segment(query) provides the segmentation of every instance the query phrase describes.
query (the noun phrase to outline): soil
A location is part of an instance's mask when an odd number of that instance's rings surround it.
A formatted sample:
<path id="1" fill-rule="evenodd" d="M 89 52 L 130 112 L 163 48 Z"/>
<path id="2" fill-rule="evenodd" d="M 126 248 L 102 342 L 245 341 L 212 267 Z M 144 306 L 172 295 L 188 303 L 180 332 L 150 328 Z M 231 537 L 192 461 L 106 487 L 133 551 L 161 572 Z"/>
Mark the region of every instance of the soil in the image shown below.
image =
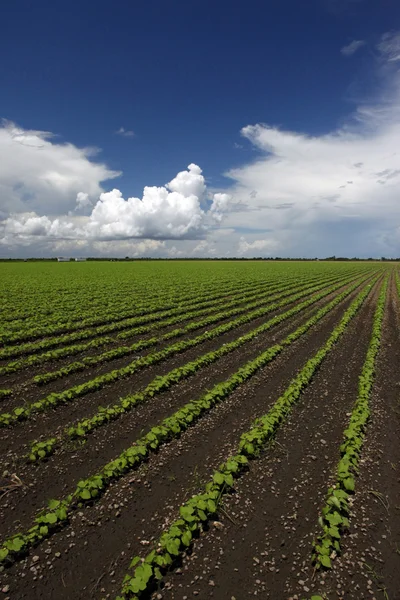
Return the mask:
<path id="1" fill-rule="evenodd" d="M 366 435 L 349 530 L 342 538 L 342 555 L 334 561 L 332 572 L 315 574 L 310 559 L 313 538 L 319 533 L 318 518 L 339 457 L 339 448 L 357 393 L 359 375 L 367 352 L 380 283 L 375 286 L 339 341 L 326 358 L 268 448 L 235 483 L 234 493 L 225 498 L 217 521 L 211 521 L 175 569 L 166 575 L 153 597 L 168 600 L 208 599 L 241 600 L 253 595 L 274 600 L 301 600 L 317 593 L 329 600 L 381 599 L 400 600 L 400 439 L 399 371 L 400 351 L 400 307 L 393 274 L 390 283 L 371 405 L 372 414 Z M 0 590 L 8 600 L 115 598 L 133 555 L 145 556 L 163 531 L 178 516 L 178 507 L 203 487 L 219 464 L 235 451 L 241 434 L 249 429 L 254 419 L 266 413 L 304 364 L 323 345 L 357 293 L 358 289 L 277 357 L 185 432 L 181 437 L 165 445 L 142 466 L 114 482 L 93 505 L 73 511 L 69 523 L 12 566 L 0 571 Z M 267 319 L 256 321 L 137 374 L 133 380 L 122 381 L 2 433 L 0 447 L 3 454 L 3 466 L 11 473 L 15 471 L 25 484 L 0 500 L 0 538 L 28 527 L 37 511 L 52 497 L 59 498 L 73 490 L 78 480 L 96 472 L 156 423 L 227 377 L 270 345 L 279 342 L 334 296 L 330 296 L 195 374 L 183 382 L 92 433 L 84 445 L 63 445 L 50 460 L 38 465 L 27 465 L 20 460 L 27 443 L 40 436 L 47 437 L 62 430 L 64 426 L 93 413 L 98 404 L 109 404 L 128 392 L 141 389 L 153 378 L 249 331 Z M 9 479 L 4 473 L 2 485 Z"/>
<path id="2" fill-rule="evenodd" d="M 357 379 L 367 350 L 378 289 L 376 285 L 365 303 L 316 375 L 271 446 L 237 483 L 234 494 L 227 499 L 219 521 L 201 536 L 180 567 L 169 575 L 158 593 L 161 598 L 208 597 L 241 599 L 253 594 L 276 599 L 300 598 L 307 594 L 307 582 L 301 564 L 308 556 L 311 540 L 316 530 L 316 521 L 338 453 L 342 433 L 357 392 Z M 94 505 L 74 512 L 68 525 L 30 552 L 28 556 L 0 574 L 0 587 L 10 599 L 66 598 L 110 598 L 117 595 L 131 558 L 136 554 L 143 555 L 167 524 L 176 517 L 179 505 L 202 488 L 220 462 L 234 451 L 242 432 L 248 429 L 255 418 L 265 413 L 284 390 L 301 367 L 324 343 L 354 297 L 354 293 L 318 324 L 176 440 L 166 445 L 144 465 L 114 483 Z M 20 473 L 28 488 L 11 493 L 2 500 L 1 539 L 21 526 L 28 527 L 33 516 L 49 497 L 59 497 L 70 490 L 78 479 L 92 473 L 133 442 L 140 433 L 219 381 L 225 379 L 241 365 L 303 323 L 318 306 L 318 304 L 198 373 L 183 383 L 92 434 L 83 447 L 64 448 L 47 462 L 38 466 L 21 467 Z M 35 435 L 48 434 L 90 412 L 100 401 L 99 393 L 42 415 L 36 421 L 13 428 L 3 447 L 17 453 Z M 157 374 L 165 372 L 243 333 L 245 328 L 211 342 L 172 359 L 150 373 L 151 368 L 134 378 L 138 390 Z M 101 391 L 103 404 L 127 392 L 124 387 L 130 380 Z M 390 298 L 393 303 L 396 293 L 392 281 Z"/>

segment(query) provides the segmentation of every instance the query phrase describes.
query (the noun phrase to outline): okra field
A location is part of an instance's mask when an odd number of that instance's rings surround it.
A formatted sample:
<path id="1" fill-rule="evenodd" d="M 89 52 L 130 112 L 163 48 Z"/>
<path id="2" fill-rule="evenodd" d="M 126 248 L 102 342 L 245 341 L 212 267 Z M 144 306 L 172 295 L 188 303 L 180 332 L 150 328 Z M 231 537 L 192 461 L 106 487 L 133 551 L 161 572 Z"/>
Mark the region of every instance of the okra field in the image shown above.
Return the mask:
<path id="1" fill-rule="evenodd" d="M 398 263 L 383 262 L 265 261 L 222 261 L 52 262 L 0 263 L 0 587 L 1 597 L 11 600 L 200 599 L 242 600 L 255 596 L 273 600 L 400 600 L 400 269 Z"/>

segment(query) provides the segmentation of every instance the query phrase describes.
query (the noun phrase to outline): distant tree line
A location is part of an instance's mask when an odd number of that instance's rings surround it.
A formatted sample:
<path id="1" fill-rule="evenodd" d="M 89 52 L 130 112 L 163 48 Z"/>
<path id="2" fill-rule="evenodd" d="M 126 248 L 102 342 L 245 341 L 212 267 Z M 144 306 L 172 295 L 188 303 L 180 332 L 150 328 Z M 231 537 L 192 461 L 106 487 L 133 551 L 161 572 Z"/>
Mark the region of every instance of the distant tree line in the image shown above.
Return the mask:
<path id="1" fill-rule="evenodd" d="M 183 257 L 179 258 L 173 257 L 165 258 L 137 257 L 133 258 L 129 257 L 88 257 L 86 261 L 98 262 L 102 261 L 113 262 L 171 261 L 298 261 L 374 261 L 400 262 L 400 257 L 396 258 L 389 258 L 385 257 L 375 258 L 341 257 L 332 256 L 324 258 L 281 257 L 232 257 L 228 258 L 218 257 L 208 257 L 204 258 L 194 257 Z M 34 257 L 28 258 L 0 258 L 0 262 L 57 262 L 57 257 L 40 258 Z M 75 258 L 71 258 L 70 261 L 75 263 Z"/>

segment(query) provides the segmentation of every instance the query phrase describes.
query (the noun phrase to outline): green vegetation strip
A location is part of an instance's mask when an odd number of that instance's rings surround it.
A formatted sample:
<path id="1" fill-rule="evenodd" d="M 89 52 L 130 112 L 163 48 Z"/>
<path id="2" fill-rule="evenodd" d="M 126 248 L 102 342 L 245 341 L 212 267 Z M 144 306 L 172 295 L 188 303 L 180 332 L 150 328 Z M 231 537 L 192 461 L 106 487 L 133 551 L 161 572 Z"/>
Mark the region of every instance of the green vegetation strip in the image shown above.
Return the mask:
<path id="1" fill-rule="evenodd" d="M 48 509 L 39 514 L 34 521 L 34 525 L 25 533 L 16 534 L 5 541 L 0 547 L 0 562 L 9 563 L 53 533 L 57 529 L 67 524 L 69 514 L 83 503 L 92 502 L 113 482 L 144 462 L 150 454 L 171 440 L 178 437 L 215 406 L 229 396 L 233 391 L 276 357 L 287 347 L 318 322 L 338 303 L 334 300 L 325 307 L 321 309 L 310 319 L 287 337 L 281 344 L 276 344 L 243 366 L 227 380 L 216 385 L 199 399 L 188 403 L 172 415 L 165 419 L 123 452 L 114 460 L 105 465 L 97 474 L 85 480 L 79 481 L 74 492 L 62 500 L 51 500 Z M 302 385 L 293 383 L 290 387 L 290 397 L 288 392 L 279 400 L 272 411 L 254 429 L 241 439 L 241 452 L 247 455 L 251 455 L 252 450 L 263 437 L 263 433 L 257 434 L 258 428 L 265 432 L 272 414 L 271 423 L 276 425 L 280 418 L 280 411 L 287 411 L 295 393 L 301 393 Z M 338 338 L 370 292 L 372 284 L 368 284 L 360 293 L 347 311 L 323 348 L 302 370 L 303 384 L 306 380 L 305 375 L 312 373 Z"/>
<path id="2" fill-rule="evenodd" d="M 345 331 L 350 322 L 362 305 L 371 289 L 370 285 L 357 296 L 323 346 L 312 358 L 308 360 L 303 368 L 291 382 L 286 390 L 264 416 L 256 420 L 250 430 L 242 435 L 236 453 L 221 465 L 205 488 L 205 492 L 195 495 L 180 507 L 180 517 L 161 536 L 156 547 L 143 559 L 136 557 L 132 560 L 130 567 L 134 571 L 125 576 L 122 588 L 122 595 L 117 599 L 138 598 L 158 580 L 162 578 L 165 571 L 173 565 L 177 557 L 188 549 L 191 543 L 193 536 L 201 531 L 204 523 L 217 513 L 222 496 L 230 492 L 234 485 L 234 480 L 242 474 L 249 461 L 259 456 L 266 443 L 272 439 L 277 430 L 286 419 L 293 406 L 298 400 L 322 362 Z"/>
<path id="3" fill-rule="evenodd" d="M 247 334 L 229 343 L 214 351 L 209 352 L 192 361 L 173 370 L 164 376 L 156 376 L 142 392 L 129 395 L 121 399 L 118 403 L 106 408 L 100 407 L 96 414 L 79 422 L 75 425 L 68 428 L 67 436 L 72 439 L 85 436 L 103 425 L 118 418 L 131 410 L 136 406 L 161 393 L 166 391 L 202 368 L 209 365 L 248 342 L 310 306 L 334 291 L 338 284 L 297 305 L 288 311 L 276 316 Z M 50 438 L 44 441 L 35 441 L 31 446 L 28 457 L 31 462 L 43 459 L 51 455 L 62 442 L 62 436 Z M 355 289 L 361 282 L 357 282 L 335 298 L 328 306 L 332 308 L 339 303 Z"/>
<path id="4" fill-rule="evenodd" d="M 85 295 L 80 295 L 76 303 L 68 308 L 64 305 L 60 307 L 52 313 L 48 310 L 45 322 L 46 328 L 53 323 L 59 326 L 58 327 L 67 325 L 72 327 L 78 322 L 93 322 L 93 313 L 97 314 L 95 318 L 96 323 L 118 320 L 128 309 L 132 315 L 132 310 L 136 310 L 137 306 L 153 304 L 155 298 L 158 305 L 162 307 L 165 304 L 170 304 L 172 299 L 170 293 L 158 293 L 151 295 L 147 294 L 142 297 L 136 298 L 134 302 L 131 296 L 127 297 L 126 292 L 120 291 L 125 299 L 116 307 L 114 302 L 109 299 L 99 306 L 99 298 L 86 298 L 85 308 L 81 305 L 85 300 Z M 32 325 L 30 329 L 38 329 L 37 315 L 27 319 L 20 323 L 5 321 L 5 326 L 0 328 L 0 340 L 2 334 L 7 334 L 18 331 L 22 333 Z M 212 289 L 208 290 L 206 295 L 210 297 L 221 297 L 229 293 L 238 289 L 238 285 L 230 283 L 226 287 L 222 284 L 216 291 Z M 190 287 L 190 290 L 185 290 L 177 301 L 179 302 L 196 297 L 203 296 L 204 290 L 195 285 Z M 255 287 L 265 285 L 265 282 L 254 282 L 251 287 Z M 65 315 L 73 311 L 69 318 L 65 320 Z M 62 313 L 63 319 L 59 319 Z"/>
<path id="5" fill-rule="evenodd" d="M 252 313 L 249 311 L 259 306 L 265 304 L 265 297 L 241 307 L 236 307 L 230 310 L 226 310 L 189 323 L 184 328 L 178 328 L 159 337 L 139 341 L 130 346 L 122 346 L 111 350 L 96 356 L 86 357 L 81 360 L 70 364 L 58 370 L 38 375 L 33 378 L 33 382 L 40 385 L 47 383 L 94 366 L 136 353 L 148 348 L 153 347 L 166 341 L 172 339 L 182 337 L 191 332 L 227 319 L 239 314 L 248 313 L 252 318 L 256 318 L 265 314 L 265 308 Z M 322 288 L 320 284 L 311 288 L 304 286 L 308 293 Z M 274 297 L 269 294 L 265 295 L 272 301 L 275 297 L 282 298 L 286 296 L 281 293 Z M 271 310 L 267 306 L 268 313 Z M 303 288 L 296 288 L 300 290 Z"/>
<path id="6" fill-rule="evenodd" d="M 173 316 L 181 316 L 182 312 L 191 310 L 193 312 L 203 309 L 222 304 L 227 305 L 226 299 L 216 300 L 212 298 L 211 300 L 193 300 L 189 303 L 175 305 L 172 309 L 160 311 L 159 308 L 155 313 L 153 309 L 143 315 L 131 317 L 120 321 L 90 329 L 86 329 L 79 331 L 56 337 L 48 338 L 15 346 L 6 347 L 0 350 L 0 359 L 13 358 L 26 354 L 35 353 L 63 344 L 70 344 L 77 341 L 106 335 L 118 331 L 130 328 L 134 326 L 145 325 Z M 254 292 L 253 297 L 271 292 L 277 290 L 281 292 L 287 288 L 296 288 L 300 284 L 291 282 L 283 286 L 280 284 L 271 284 L 264 288 L 264 291 Z M 248 290 L 241 293 L 245 301 L 249 293 Z M 239 300 L 234 300 L 229 303 L 234 306 Z M 133 330 L 129 333 L 133 335 L 137 332 Z"/>
<path id="7" fill-rule="evenodd" d="M 302 292 L 286 298 L 280 302 L 273 303 L 265 307 L 210 330 L 194 338 L 173 344 L 155 353 L 146 355 L 134 361 L 125 367 L 108 372 L 82 384 L 74 386 L 62 392 L 52 393 L 44 398 L 29 405 L 15 408 L 12 413 L 0 413 L 0 427 L 7 427 L 16 423 L 30 418 L 32 414 L 51 408 L 63 403 L 68 402 L 100 389 L 107 385 L 124 378 L 129 377 L 142 368 L 159 363 L 172 356 L 183 352 L 204 342 L 220 336 L 236 328 L 283 306 L 288 303 L 293 302 L 310 293 L 314 288 L 308 288 Z"/>
<path id="8" fill-rule="evenodd" d="M 120 321 L 130 320 L 129 318 L 146 320 L 151 315 L 154 319 L 163 317 L 160 315 L 168 314 L 172 311 L 175 313 L 182 309 L 182 305 L 192 304 L 196 306 L 206 304 L 206 302 L 213 303 L 218 298 L 220 298 L 220 304 L 224 302 L 225 293 L 214 293 L 209 296 L 207 296 L 208 300 L 198 300 L 198 294 L 186 296 L 168 304 L 163 303 L 163 299 L 158 298 L 155 302 L 146 301 L 142 306 L 136 306 L 134 310 L 131 308 L 124 312 L 120 311 L 118 315 L 114 315 L 98 318 L 98 317 L 82 320 L 78 323 L 73 323 L 55 324 L 54 326 L 40 327 L 14 332 L 7 334 L 0 335 L 0 343 L 7 344 L 21 342 L 26 340 L 50 336 L 57 334 L 100 325 L 107 332 L 115 331 L 122 327 Z M 268 284 L 268 287 L 279 287 L 279 282 Z M 5 350 L 0 354 L 5 357 Z M 108 326 L 103 324 L 112 321 Z M 256 289 L 261 284 L 256 284 Z"/>
<path id="9" fill-rule="evenodd" d="M 366 357 L 359 380 L 358 391 L 358 396 L 353 409 L 348 426 L 344 433 L 344 440 L 340 448 L 341 458 L 337 466 L 335 483 L 328 489 L 327 500 L 322 512 L 319 522 L 323 532 L 314 543 L 312 559 L 317 569 L 324 568 L 331 568 L 331 562 L 340 552 L 340 542 L 343 532 L 349 527 L 350 497 L 355 491 L 355 477 L 358 472 L 358 467 L 366 429 L 370 414 L 369 401 L 373 386 L 376 360 L 380 346 L 381 336 L 387 289 L 387 278 L 382 287 L 373 319 L 372 333 Z"/>
<path id="10" fill-rule="evenodd" d="M 64 348 L 60 348 L 40 354 L 33 354 L 22 359 L 10 362 L 5 366 L 0 368 L 0 375 L 10 374 L 48 361 L 60 360 L 65 357 L 72 356 L 82 352 L 101 347 L 105 345 L 110 344 L 114 341 L 112 337 L 103 337 L 99 339 L 95 339 L 85 343 L 68 346 Z"/>
<path id="11" fill-rule="evenodd" d="M 12 390 L 8 389 L 0 389 L 0 400 L 4 398 L 8 397 L 12 394 Z"/>

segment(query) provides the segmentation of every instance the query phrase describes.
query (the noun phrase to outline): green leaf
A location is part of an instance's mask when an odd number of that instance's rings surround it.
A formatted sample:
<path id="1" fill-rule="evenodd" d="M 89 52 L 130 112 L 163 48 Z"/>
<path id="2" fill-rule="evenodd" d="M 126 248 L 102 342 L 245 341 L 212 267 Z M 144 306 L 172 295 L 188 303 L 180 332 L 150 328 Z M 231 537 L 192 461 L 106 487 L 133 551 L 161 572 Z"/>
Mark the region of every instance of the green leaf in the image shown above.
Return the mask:
<path id="1" fill-rule="evenodd" d="M 354 491 L 355 487 L 355 482 L 354 477 L 349 477 L 345 479 L 344 478 L 343 484 L 346 490 L 352 492 Z"/>
<path id="2" fill-rule="evenodd" d="M 332 565 L 331 566 L 331 561 L 329 557 L 330 556 L 324 555 L 320 557 L 320 561 L 322 565 L 326 568 L 330 569 Z"/>
<path id="3" fill-rule="evenodd" d="M 340 539 L 340 534 L 339 529 L 335 526 L 333 526 L 329 528 L 329 534 L 334 538 Z"/>
<path id="4" fill-rule="evenodd" d="M 185 546 L 189 546 L 192 538 L 192 535 L 190 531 L 187 531 L 183 533 L 181 539 L 182 542 Z"/>
<path id="5" fill-rule="evenodd" d="M 23 548 L 25 544 L 23 539 L 19 537 L 9 540 L 5 543 L 9 550 L 13 551 L 14 552 L 18 552 Z"/>
<path id="6" fill-rule="evenodd" d="M 185 506 L 181 506 L 180 509 L 180 513 L 181 517 L 186 521 L 191 522 L 196 519 L 195 518 L 193 515 L 193 508 L 191 507 Z"/>
<path id="7" fill-rule="evenodd" d="M 166 547 L 168 553 L 173 555 L 178 557 L 179 553 L 180 544 L 179 540 L 173 539 L 172 539 L 167 542 Z"/>
<path id="8" fill-rule="evenodd" d="M 87 489 L 83 489 L 80 493 L 80 497 L 85 500 L 88 500 L 92 498 L 90 491 Z"/>
<path id="9" fill-rule="evenodd" d="M 2 548 L 1 550 L 0 548 L 0 561 L 4 561 L 4 559 L 8 556 L 9 552 L 10 551 L 6 548 Z"/>
<path id="10" fill-rule="evenodd" d="M 223 475 L 219 472 L 216 472 L 213 477 L 214 482 L 219 485 L 221 485 L 224 483 L 225 479 Z"/>
<path id="11" fill-rule="evenodd" d="M 332 526 L 336 526 L 342 524 L 343 519 L 339 513 L 335 511 L 335 512 L 332 513 L 327 515 L 326 520 L 329 521 L 330 525 Z"/>
<path id="12" fill-rule="evenodd" d="M 130 564 L 130 568 L 134 568 L 141 560 L 142 559 L 138 556 L 137 556 L 133 558 Z"/>
<path id="13" fill-rule="evenodd" d="M 48 522 L 50 524 L 54 524 L 57 522 L 57 518 L 56 514 L 52 513 L 47 513 L 45 516 L 46 522 Z"/>

